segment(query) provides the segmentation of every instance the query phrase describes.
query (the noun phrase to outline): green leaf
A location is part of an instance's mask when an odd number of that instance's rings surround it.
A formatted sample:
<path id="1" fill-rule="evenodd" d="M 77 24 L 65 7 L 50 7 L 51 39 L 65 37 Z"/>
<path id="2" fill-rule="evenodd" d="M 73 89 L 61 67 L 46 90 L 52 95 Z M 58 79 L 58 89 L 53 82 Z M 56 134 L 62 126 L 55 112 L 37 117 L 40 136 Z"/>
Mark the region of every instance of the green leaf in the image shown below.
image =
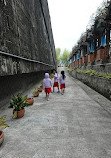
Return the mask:
<path id="1" fill-rule="evenodd" d="M 5 125 L 0 125 L 0 127 L 4 129 L 4 128 L 9 127 L 7 124 L 3 124 Z"/>
<path id="2" fill-rule="evenodd" d="M 5 115 L 0 118 L 0 122 L 5 120 L 6 119 L 6 115 Z"/>
<path id="3" fill-rule="evenodd" d="M 27 104 L 25 102 L 27 98 L 27 96 L 24 97 L 24 95 L 23 97 L 21 93 L 16 94 L 18 95 L 12 97 L 10 102 L 10 106 L 8 107 L 13 108 L 17 111 L 18 111 L 24 108 Z"/>
<path id="4" fill-rule="evenodd" d="M 14 119 L 17 118 L 17 111 L 14 111 L 13 116 Z"/>
<path id="5" fill-rule="evenodd" d="M 5 121 L 6 117 L 6 115 L 5 115 L 1 117 L 0 120 L 0 126 L 1 128 L 5 128 L 9 126 L 8 125 L 4 123 L 6 123 L 6 119 Z"/>
<path id="6" fill-rule="evenodd" d="M 27 98 L 27 97 L 26 95 L 24 98 L 24 102 Z"/>

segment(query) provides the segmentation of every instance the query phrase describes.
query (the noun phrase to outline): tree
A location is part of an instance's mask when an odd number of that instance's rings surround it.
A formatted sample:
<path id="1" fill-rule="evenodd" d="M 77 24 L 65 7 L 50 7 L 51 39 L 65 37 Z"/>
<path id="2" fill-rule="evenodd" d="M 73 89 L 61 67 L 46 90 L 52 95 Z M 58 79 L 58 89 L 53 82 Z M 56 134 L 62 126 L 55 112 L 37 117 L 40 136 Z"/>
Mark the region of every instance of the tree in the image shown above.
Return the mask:
<path id="1" fill-rule="evenodd" d="M 69 51 L 65 49 L 63 52 L 62 57 L 61 55 L 61 59 L 62 63 L 66 65 L 67 67 L 67 61 L 70 54 Z"/>
<path id="2" fill-rule="evenodd" d="M 58 65 L 60 62 L 60 55 L 61 49 L 60 48 L 56 48 L 56 52 L 57 62 Z"/>
<path id="3" fill-rule="evenodd" d="M 108 7 L 110 3 L 109 4 L 107 0 L 103 0 L 103 1 L 99 7 L 97 8 L 96 12 L 91 15 L 90 18 L 89 22 L 87 26 L 87 29 L 89 29 L 94 25 L 95 21 L 95 20 L 97 17 L 101 17 L 101 15 L 106 15 L 108 10 Z M 102 16 L 102 18 L 103 18 L 103 17 Z"/>
<path id="4" fill-rule="evenodd" d="M 58 56 L 60 56 L 61 49 L 60 48 L 56 48 L 56 53 L 60 55 Z"/>

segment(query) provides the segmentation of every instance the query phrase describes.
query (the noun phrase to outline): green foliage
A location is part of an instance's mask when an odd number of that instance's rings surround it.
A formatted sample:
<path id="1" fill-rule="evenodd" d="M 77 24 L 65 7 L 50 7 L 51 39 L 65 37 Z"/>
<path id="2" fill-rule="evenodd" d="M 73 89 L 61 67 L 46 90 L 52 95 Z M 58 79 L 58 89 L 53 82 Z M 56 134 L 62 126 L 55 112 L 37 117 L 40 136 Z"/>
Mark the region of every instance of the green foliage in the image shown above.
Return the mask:
<path id="1" fill-rule="evenodd" d="M 26 102 L 27 96 L 23 97 L 21 93 L 17 94 L 17 95 L 12 97 L 11 99 L 9 108 L 14 108 L 15 111 L 19 111 L 23 109 L 24 107 L 28 106 L 28 103 Z"/>
<path id="2" fill-rule="evenodd" d="M 68 68 L 67 69 L 68 72 L 71 72 L 75 69 Z"/>
<path id="3" fill-rule="evenodd" d="M 17 118 L 17 111 L 14 111 L 13 113 L 13 117 L 14 119 Z"/>
<path id="4" fill-rule="evenodd" d="M 43 85 L 43 79 L 41 82 L 41 85 Z"/>
<path id="5" fill-rule="evenodd" d="M 60 48 L 56 48 L 56 53 L 60 56 L 61 49 Z"/>
<path id="6" fill-rule="evenodd" d="M 61 49 L 60 48 L 56 48 L 56 52 L 57 62 L 59 65 L 60 61 L 60 55 Z"/>
<path id="7" fill-rule="evenodd" d="M 101 19 L 101 15 L 106 15 L 107 13 L 109 4 L 108 4 L 107 0 L 104 0 L 101 4 L 97 9 L 96 12 L 91 15 L 89 23 L 87 26 L 87 30 L 88 29 L 92 28 L 90 27 L 94 25 L 96 18 L 100 17 Z"/>
<path id="8" fill-rule="evenodd" d="M 50 80 L 51 79 L 55 76 L 54 75 L 53 73 L 49 75 Z"/>
<path id="9" fill-rule="evenodd" d="M 34 90 L 33 93 L 34 97 L 37 91 Z"/>
<path id="10" fill-rule="evenodd" d="M 1 117 L 0 120 L 0 127 L 3 128 L 9 127 L 6 123 L 6 119 L 5 121 L 6 117 L 6 115 L 5 115 Z"/>
<path id="11" fill-rule="evenodd" d="M 111 79 L 111 74 L 109 73 L 100 73 L 95 71 L 91 69 L 89 70 L 85 70 L 77 69 L 77 72 L 82 73 L 89 74 L 90 76 L 94 76 L 92 75 L 102 77 L 107 79 Z"/>
<path id="12" fill-rule="evenodd" d="M 96 16 L 100 16 L 101 15 L 106 14 L 107 10 L 107 2 L 103 1 L 103 2 L 100 7 L 99 6 L 96 12 Z"/>
<path id="13" fill-rule="evenodd" d="M 39 88 L 40 87 L 36 86 L 34 92 L 33 90 L 33 95 L 36 96 L 36 95 L 39 90 Z"/>
<path id="14" fill-rule="evenodd" d="M 105 77 L 103 78 L 111 79 L 111 74 L 106 73 L 108 74 L 101 73 L 100 72 L 99 77 Z"/>
<path id="15" fill-rule="evenodd" d="M 56 52 L 57 62 L 59 65 L 61 61 L 62 64 L 66 64 L 67 67 L 68 63 L 67 61 L 69 56 L 69 54 L 70 54 L 68 50 L 64 49 L 66 50 L 64 50 L 62 55 L 60 55 L 61 49 L 60 48 L 56 48 Z"/>
<path id="16" fill-rule="evenodd" d="M 68 63 L 67 61 L 70 54 L 68 50 L 65 49 L 61 57 L 61 60 L 64 65 L 65 63 L 67 67 Z"/>
<path id="17" fill-rule="evenodd" d="M 35 91 L 38 91 L 39 89 L 39 87 L 37 85 L 35 88 Z"/>
<path id="18" fill-rule="evenodd" d="M 70 65 L 68 64 L 67 68 L 70 68 Z"/>

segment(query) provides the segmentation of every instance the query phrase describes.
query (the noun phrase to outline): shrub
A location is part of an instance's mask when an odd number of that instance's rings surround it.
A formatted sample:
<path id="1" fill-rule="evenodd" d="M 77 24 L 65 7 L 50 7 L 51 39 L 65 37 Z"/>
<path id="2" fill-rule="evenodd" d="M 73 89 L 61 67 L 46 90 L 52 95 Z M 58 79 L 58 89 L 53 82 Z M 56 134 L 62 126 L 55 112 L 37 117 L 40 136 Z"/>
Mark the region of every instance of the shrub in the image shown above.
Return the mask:
<path id="1" fill-rule="evenodd" d="M 107 79 L 111 79 L 111 74 L 109 73 L 100 73 L 91 69 L 87 70 L 85 70 L 77 69 L 76 71 L 80 73 L 90 74 L 88 75 L 92 76 L 94 76 L 92 75 L 102 77 Z"/>
<path id="2" fill-rule="evenodd" d="M 11 99 L 9 108 L 14 108 L 16 112 L 17 111 L 20 111 L 21 110 L 29 104 L 27 103 L 26 102 L 27 96 L 23 97 L 22 94 L 18 93 L 20 94 L 16 94 L 18 95 L 12 97 Z"/>
<path id="3" fill-rule="evenodd" d="M 67 68 L 68 73 L 69 72 L 72 72 L 74 70 L 71 68 Z"/>

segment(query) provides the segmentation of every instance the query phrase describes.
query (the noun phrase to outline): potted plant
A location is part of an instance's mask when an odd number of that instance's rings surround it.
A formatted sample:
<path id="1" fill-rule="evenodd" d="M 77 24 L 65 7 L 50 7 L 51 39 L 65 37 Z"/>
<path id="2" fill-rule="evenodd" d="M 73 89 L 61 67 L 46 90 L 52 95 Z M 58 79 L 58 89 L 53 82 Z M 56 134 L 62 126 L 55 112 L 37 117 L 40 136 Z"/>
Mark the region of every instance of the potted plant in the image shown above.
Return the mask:
<path id="1" fill-rule="evenodd" d="M 41 86 L 40 84 L 39 92 L 42 92 L 43 88 L 43 81 L 41 81 Z"/>
<path id="2" fill-rule="evenodd" d="M 42 92 L 43 89 L 41 87 L 38 89 L 40 93 L 41 92 Z"/>
<path id="3" fill-rule="evenodd" d="M 34 103 L 34 99 L 32 98 L 27 98 L 26 101 L 29 105 L 32 105 Z"/>
<path id="4" fill-rule="evenodd" d="M 43 90 L 43 79 L 41 82 L 40 88 Z"/>
<path id="5" fill-rule="evenodd" d="M 24 116 L 25 110 L 24 108 L 29 105 L 26 101 L 27 97 L 28 96 L 23 97 L 22 94 L 18 93 L 20 94 L 16 94 L 18 95 L 12 97 L 11 99 L 9 108 L 14 108 L 13 113 L 13 118 L 20 118 Z"/>
<path id="6" fill-rule="evenodd" d="M 52 74 L 49 75 L 49 78 L 52 80 L 54 76 L 53 72 Z"/>
<path id="7" fill-rule="evenodd" d="M 0 129 L 1 127 L 0 134 L 0 146 L 1 146 L 4 140 L 4 133 L 2 129 L 7 128 L 5 127 L 10 127 L 6 124 L 6 120 L 4 119 L 6 119 L 6 115 L 5 115 L 1 117 L 0 120 Z"/>
<path id="8" fill-rule="evenodd" d="M 36 86 L 34 91 L 33 92 L 34 97 L 38 97 L 39 95 L 39 90 L 38 86 Z"/>

